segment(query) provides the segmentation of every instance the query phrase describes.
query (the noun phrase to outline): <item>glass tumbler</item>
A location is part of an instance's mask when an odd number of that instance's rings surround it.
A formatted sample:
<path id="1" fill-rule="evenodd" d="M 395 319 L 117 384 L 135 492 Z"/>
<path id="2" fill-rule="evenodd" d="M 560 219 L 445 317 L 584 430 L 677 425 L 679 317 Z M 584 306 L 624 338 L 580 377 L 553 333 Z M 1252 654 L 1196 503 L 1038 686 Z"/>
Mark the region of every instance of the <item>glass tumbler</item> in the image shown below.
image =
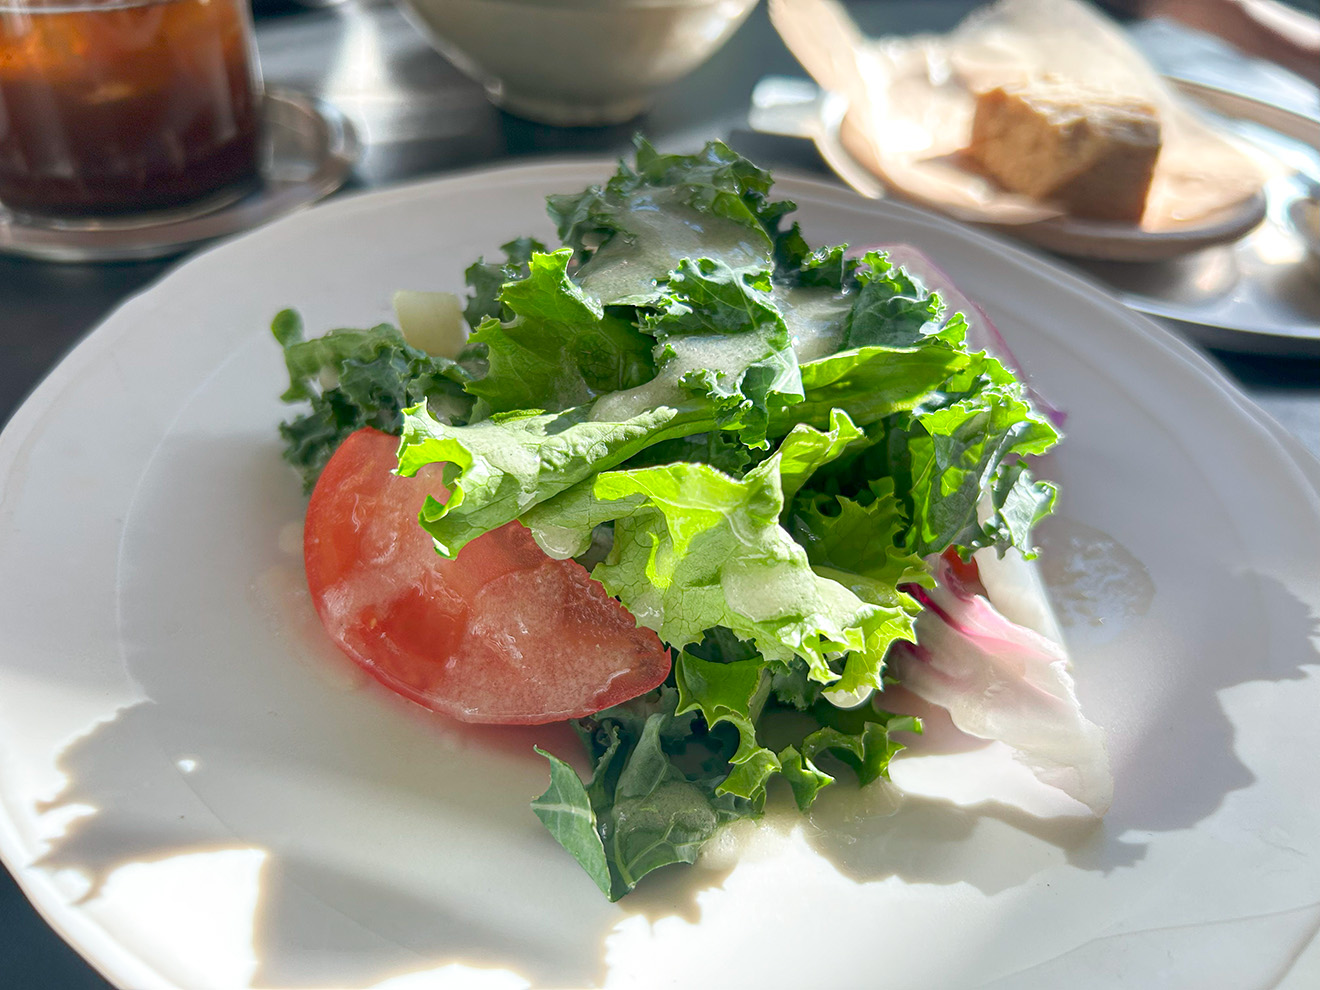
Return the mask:
<path id="1" fill-rule="evenodd" d="M 257 181 L 261 109 L 261 87 L 248 0 L 0 0 L 0 205 L 27 222 L 63 223 L 166 212 L 171 218 L 199 214 L 239 197 Z"/>

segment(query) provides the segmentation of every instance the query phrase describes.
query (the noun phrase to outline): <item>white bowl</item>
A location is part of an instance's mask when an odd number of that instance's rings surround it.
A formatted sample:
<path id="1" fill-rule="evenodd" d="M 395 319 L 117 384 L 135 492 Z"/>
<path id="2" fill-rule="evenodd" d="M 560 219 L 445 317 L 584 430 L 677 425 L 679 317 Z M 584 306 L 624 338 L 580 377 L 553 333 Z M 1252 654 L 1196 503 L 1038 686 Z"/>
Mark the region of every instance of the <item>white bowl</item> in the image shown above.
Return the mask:
<path id="1" fill-rule="evenodd" d="M 464 72 L 484 85 L 494 103 L 520 116 L 557 125 L 598 125 L 626 121 L 648 108 L 657 89 L 685 75 L 710 57 L 745 19 L 757 0 L 398 0 L 407 14 L 438 50 Z"/>

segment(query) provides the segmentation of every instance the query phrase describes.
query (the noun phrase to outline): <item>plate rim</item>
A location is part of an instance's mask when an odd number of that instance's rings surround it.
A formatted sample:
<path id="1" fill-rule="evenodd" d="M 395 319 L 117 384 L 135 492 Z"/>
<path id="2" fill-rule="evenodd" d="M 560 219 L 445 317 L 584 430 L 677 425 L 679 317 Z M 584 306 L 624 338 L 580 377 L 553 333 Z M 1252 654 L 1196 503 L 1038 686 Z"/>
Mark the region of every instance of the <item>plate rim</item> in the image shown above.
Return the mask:
<path id="1" fill-rule="evenodd" d="M 246 250 L 248 239 L 272 236 L 282 228 L 303 223 L 309 216 L 359 210 L 364 204 L 403 201 L 449 187 L 497 182 L 512 175 L 549 183 L 559 174 L 578 176 L 589 169 L 603 176 L 618 158 L 553 156 L 467 169 L 374 190 L 355 191 L 227 239 L 182 261 L 124 300 L 101 319 L 30 391 L 0 430 L 0 489 L 6 484 L 30 434 L 53 399 L 125 336 L 135 332 L 135 322 L 127 317 L 148 303 L 161 286 L 189 267 L 214 264 L 229 252 Z M 1102 303 L 1117 323 L 1159 349 L 1230 402 L 1238 415 L 1277 450 L 1277 455 L 1320 506 L 1313 480 L 1294 459 L 1297 454 L 1311 457 L 1277 424 L 1205 357 L 1171 331 L 1127 307 L 1093 279 L 1004 238 L 903 202 L 868 200 L 840 184 L 787 169 L 776 171 L 776 181 L 852 209 L 875 214 L 897 211 L 963 238 L 980 250 L 1010 256 L 1018 266 L 1035 269 L 1036 276 L 1071 282 L 1074 289 Z M 35 866 L 33 850 L 23 841 L 8 811 L 0 804 L 0 858 L 39 914 L 66 942 L 107 979 L 119 986 L 165 986 L 164 976 L 91 919 L 71 909 L 77 906 L 55 888 L 52 877 Z"/>

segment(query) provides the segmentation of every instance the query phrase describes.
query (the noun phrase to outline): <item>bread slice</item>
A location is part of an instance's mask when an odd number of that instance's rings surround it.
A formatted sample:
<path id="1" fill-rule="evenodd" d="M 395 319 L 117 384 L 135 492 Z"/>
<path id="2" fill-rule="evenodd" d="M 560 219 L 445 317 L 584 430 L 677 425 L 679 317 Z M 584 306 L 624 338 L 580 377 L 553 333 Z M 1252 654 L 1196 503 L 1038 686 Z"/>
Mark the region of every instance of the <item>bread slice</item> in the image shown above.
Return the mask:
<path id="1" fill-rule="evenodd" d="M 984 172 L 1005 188 L 1037 199 L 1053 201 L 1073 216 L 1135 223 L 1141 220 L 1161 144 L 1160 123 L 1155 108 L 1145 101 L 1051 81 L 999 87 L 977 94 L 970 154 Z"/>

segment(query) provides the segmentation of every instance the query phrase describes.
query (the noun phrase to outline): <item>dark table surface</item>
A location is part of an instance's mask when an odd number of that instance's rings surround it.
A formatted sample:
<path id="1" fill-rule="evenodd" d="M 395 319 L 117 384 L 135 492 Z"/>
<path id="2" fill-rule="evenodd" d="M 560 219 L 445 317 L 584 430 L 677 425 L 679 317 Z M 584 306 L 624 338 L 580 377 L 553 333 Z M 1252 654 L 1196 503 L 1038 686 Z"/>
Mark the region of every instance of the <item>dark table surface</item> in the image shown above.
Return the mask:
<path id="1" fill-rule="evenodd" d="M 824 173 L 824 167 L 809 144 L 749 133 L 746 115 L 753 86 L 766 74 L 802 75 L 772 30 L 762 6 L 710 63 L 664 93 L 648 115 L 625 126 L 570 130 L 528 123 L 494 109 L 479 88 L 432 51 L 392 6 L 349 5 L 317 10 L 258 2 L 258 45 L 267 82 L 323 95 L 355 121 L 365 152 L 347 189 L 376 187 L 416 177 L 515 158 L 563 153 L 622 153 L 637 129 L 669 148 L 690 148 L 711 137 L 722 137 L 762 163 Z M 48 370 L 113 308 L 170 270 L 177 260 L 101 265 L 62 265 L 0 257 L 0 423 L 5 423 Z M 0 988 L 85 988 L 109 985 L 52 931 L 27 902 L 8 873 L 0 870 Z M 1320 360 L 1271 357 L 1215 351 L 1205 352 L 1227 377 L 1316 455 L 1320 457 Z M 974 4 L 965 0 L 878 0 L 852 4 L 860 22 L 873 34 L 951 28 Z M 1255 65 L 1255 95 L 1268 98 L 1276 80 L 1295 102 L 1298 83 Z M 1165 40 L 1177 32 L 1161 26 L 1155 33 Z M 1188 55 L 1202 66 L 1205 54 Z M 1194 39 L 1185 51 L 1200 52 Z"/>

